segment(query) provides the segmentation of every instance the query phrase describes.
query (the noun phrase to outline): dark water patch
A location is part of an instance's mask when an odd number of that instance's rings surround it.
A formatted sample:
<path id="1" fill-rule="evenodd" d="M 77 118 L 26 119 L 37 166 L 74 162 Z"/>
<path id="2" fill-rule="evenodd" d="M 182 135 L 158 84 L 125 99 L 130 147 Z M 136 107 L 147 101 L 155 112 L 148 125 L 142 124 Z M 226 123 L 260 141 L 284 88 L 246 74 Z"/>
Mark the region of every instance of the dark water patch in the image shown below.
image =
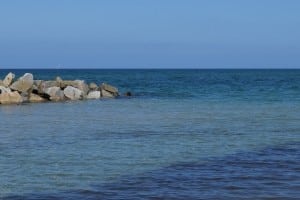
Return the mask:
<path id="1" fill-rule="evenodd" d="M 164 168 L 141 173 L 135 176 L 131 175 L 122 177 L 119 181 L 100 185 L 94 185 L 90 188 L 86 189 L 44 194 L 33 194 L 9 196 L 4 198 L 4 200 L 19 199 L 29 200 L 30 199 L 299 199 L 300 195 L 300 143 L 293 143 L 263 149 L 256 152 L 243 152 L 223 157 L 211 157 L 206 160 L 200 162 L 174 164 Z"/>

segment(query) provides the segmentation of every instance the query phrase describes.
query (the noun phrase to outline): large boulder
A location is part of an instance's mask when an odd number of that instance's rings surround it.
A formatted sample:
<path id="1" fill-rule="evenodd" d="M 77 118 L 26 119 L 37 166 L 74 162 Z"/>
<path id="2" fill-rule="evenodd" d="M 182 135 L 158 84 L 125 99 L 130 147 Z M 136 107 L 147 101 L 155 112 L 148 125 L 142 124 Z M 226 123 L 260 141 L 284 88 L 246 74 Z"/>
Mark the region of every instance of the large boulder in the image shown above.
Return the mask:
<path id="1" fill-rule="evenodd" d="M 2 93 L 0 95 L 0 103 L 3 104 L 15 104 L 22 103 L 22 98 L 20 94 L 16 91 L 12 92 L 8 92 Z"/>
<path id="2" fill-rule="evenodd" d="M 10 86 L 12 82 L 15 77 L 15 74 L 14 74 L 10 72 L 11 73 L 7 74 L 3 81 L 3 85 L 6 87 Z"/>
<path id="3" fill-rule="evenodd" d="M 10 88 L 2 86 L 0 86 L 0 94 L 5 93 L 11 92 Z"/>
<path id="4" fill-rule="evenodd" d="M 87 96 L 87 99 L 100 99 L 101 95 L 101 92 L 99 91 L 90 91 Z"/>
<path id="5" fill-rule="evenodd" d="M 50 87 L 45 90 L 45 94 L 46 94 L 49 96 L 49 100 L 54 101 L 60 101 L 65 100 L 64 93 L 61 89 L 62 88 L 58 87 L 54 86 L 56 87 Z"/>
<path id="6" fill-rule="evenodd" d="M 118 96 L 119 95 L 118 90 L 117 88 L 108 84 L 104 83 L 103 82 L 100 86 L 101 90 L 103 91 L 104 90 L 110 92 L 112 94 L 114 95 L 112 96 Z"/>
<path id="7" fill-rule="evenodd" d="M 23 92 L 28 92 L 32 87 L 34 82 L 33 79 L 33 75 L 30 73 L 26 73 L 10 86 L 11 89 L 16 91 Z"/>
<path id="8" fill-rule="evenodd" d="M 28 101 L 31 102 L 43 102 L 48 100 L 36 94 L 32 93 L 29 95 L 29 97 Z"/>
<path id="9" fill-rule="evenodd" d="M 82 91 L 79 89 L 71 86 L 67 86 L 64 90 L 64 94 L 68 99 L 73 100 L 78 100 L 83 98 L 83 91 Z"/>

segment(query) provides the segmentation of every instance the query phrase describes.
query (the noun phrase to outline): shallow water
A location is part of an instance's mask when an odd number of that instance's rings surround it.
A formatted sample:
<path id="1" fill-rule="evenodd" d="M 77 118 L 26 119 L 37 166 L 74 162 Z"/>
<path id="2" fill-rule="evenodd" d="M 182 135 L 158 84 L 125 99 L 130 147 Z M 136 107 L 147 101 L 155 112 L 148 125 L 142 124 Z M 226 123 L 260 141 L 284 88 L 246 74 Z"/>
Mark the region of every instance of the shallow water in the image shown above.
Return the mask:
<path id="1" fill-rule="evenodd" d="M 158 198 L 175 199 L 239 198 L 296 198 L 300 196 L 299 148 L 300 140 L 299 112 L 300 108 L 300 70 L 49 70 L 24 70 L 33 72 L 37 79 L 53 79 L 59 74 L 65 79 L 83 79 L 99 83 L 108 82 L 118 86 L 122 92 L 129 90 L 136 95 L 132 98 L 123 98 L 112 100 L 99 100 L 57 103 L 26 104 L 18 106 L 0 106 L 0 198 L 7 199 L 75 199 L 143 199 Z M 4 76 L 7 71 L 1 71 L 0 75 Z M 14 71 L 21 75 L 24 71 Z"/>

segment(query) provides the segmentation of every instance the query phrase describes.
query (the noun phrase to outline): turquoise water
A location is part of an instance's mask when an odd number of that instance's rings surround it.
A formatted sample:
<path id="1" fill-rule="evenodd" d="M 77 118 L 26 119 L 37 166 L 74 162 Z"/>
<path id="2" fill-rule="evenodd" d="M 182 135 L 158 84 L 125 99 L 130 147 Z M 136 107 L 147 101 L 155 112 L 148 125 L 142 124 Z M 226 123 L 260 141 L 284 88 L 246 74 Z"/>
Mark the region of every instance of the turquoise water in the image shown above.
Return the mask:
<path id="1" fill-rule="evenodd" d="M 135 95 L 131 98 L 120 98 L 112 100 L 98 100 L 56 103 L 26 104 L 18 106 L 0 106 L 0 199 L 148 199 L 155 198 L 172 199 L 177 198 L 181 199 L 238 198 L 260 199 L 271 198 L 296 198 L 300 196 L 300 125 L 300 70 L 23 70 L 13 70 L 18 75 L 31 71 L 37 79 L 54 79 L 58 74 L 64 79 L 82 79 L 99 83 L 106 82 L 118 86 L 122 93 L 129 90 Z M 0 74 L 2 78 L 8 71 L 1 70 Z"/>

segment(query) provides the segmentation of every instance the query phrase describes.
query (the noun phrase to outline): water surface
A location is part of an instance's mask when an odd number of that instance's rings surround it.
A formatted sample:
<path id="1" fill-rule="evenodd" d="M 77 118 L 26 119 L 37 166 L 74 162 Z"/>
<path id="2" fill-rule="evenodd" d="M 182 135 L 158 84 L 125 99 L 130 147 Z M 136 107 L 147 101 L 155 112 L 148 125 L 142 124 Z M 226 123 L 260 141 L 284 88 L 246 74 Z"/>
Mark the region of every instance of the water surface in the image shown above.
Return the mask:
<path id="1" fill-rule="evenodd" d="M 97 83 L 106 82 L 117 85 L 122 93 L 129 90 L 136 95 L 132 98 L 122 98 L 111 100 L 98 100 L 55 103 L 27 104 L 16 106 L 0 106 L 0 198 L 7 199 L 148 199 L 156 198 L 173 199 L 187 199 L 245 198 L 254 199 L 283 198 L 297 199 L 300 195 L 300 175 L 299 171 L 300 145 L 299 127 L 300 113 L 300 70 L 14 70 L 19 75 L 29 71 L 33 73 L 36 79 L 54 79 L 58 74 L 64 79 L 83 79 Z M 3 78 L 8 71 L 1 70 L 0 74 Z"/>

